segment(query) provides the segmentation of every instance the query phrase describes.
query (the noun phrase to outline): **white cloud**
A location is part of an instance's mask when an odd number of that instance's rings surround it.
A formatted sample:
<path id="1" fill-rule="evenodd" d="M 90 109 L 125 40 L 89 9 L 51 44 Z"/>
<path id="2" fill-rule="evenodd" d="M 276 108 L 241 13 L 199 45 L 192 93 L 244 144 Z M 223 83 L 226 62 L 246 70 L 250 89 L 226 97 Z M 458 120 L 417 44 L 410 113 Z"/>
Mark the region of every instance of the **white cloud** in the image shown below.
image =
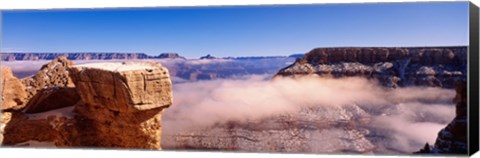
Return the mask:
<path id="1" fill-rule="evenodd" d="M 253 75 L 245 79 L 204 81 L 185 83 L 174 85 L 174 104 L 163 114 L 163 130 L 166 135 L 193 128 L 205 128 L 217 123 L 224 123 L 231 120 L 238 121 L 255 120 L 286 113 L 294 113 L 303 107 L 312 106 L 330 106 L 357 105 L 371 114 L 372 120 L 369 128 L 390 130 L 389 136 L 393 137 L 396 141 L 388 142 L 401 151 L 414 151 L 420 149 L 425 142 L 433 144 L 439 130 L 443 127 L 454 117 L 455 109 L 451 100 L 456 93 L 452 90 L 433 88 L 425 88 L 413 87 L 409 88 L 387 89 L 380 86 L 375 82 L 360 78 L 350 78 L 334 79 L 314 77 L 309 77 L 293 79 L 289 78 L 277 78 L 270 80 L 264 76 Z"/>

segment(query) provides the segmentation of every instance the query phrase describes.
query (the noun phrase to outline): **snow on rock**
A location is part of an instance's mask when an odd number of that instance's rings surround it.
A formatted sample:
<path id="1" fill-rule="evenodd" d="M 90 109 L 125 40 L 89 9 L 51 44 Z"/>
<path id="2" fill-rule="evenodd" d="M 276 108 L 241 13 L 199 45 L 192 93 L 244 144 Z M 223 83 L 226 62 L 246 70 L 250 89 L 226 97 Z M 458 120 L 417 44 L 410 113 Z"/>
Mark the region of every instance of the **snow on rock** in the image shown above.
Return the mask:
<path id="1" fill-rule="evenodd" d="M 66 107 L 49 111 L 40 113 L 30 114 L 26 114 L 29 120 L 33 120 L 46 119 L 49 117 L 64 117 L 68 119 L 72 119 L 74 117 L 74 113 L 73 111 L 75 107 L 73 106 L 68 106 L 70 107 Z"/>
<path id="2" fill-rule="evenodd" d="M 62 73 L 68 70 L 67 69 L 73 65 L 73 62 L 69 60 L 64 56 L 60 56 L 49 62 L 41 66 L 40 70 L 35 75 L 28 77 L 22 79 L 21 81 L 25 87 L 29 87 L 27 90 L 28 99 L 32 97 L 38 92 L 45 88 L 54 87 L 74 87 L 73 83 L 67 73 Z"/>
<path id="3" fill-rule="evenodd" d="M 140 62 L 121 62 L 123 63 L 115 62 L 109 62 L 107 63 L 90 63 L 73 66 L 74 67 L 92 68 L 105 70 L 110 71 L 115 71 L 119 72 L 124 71 L 145 70 L 149 70 L 154 69 L 157 67 L 150 65 L 152 64 L 148 64 Z"/>

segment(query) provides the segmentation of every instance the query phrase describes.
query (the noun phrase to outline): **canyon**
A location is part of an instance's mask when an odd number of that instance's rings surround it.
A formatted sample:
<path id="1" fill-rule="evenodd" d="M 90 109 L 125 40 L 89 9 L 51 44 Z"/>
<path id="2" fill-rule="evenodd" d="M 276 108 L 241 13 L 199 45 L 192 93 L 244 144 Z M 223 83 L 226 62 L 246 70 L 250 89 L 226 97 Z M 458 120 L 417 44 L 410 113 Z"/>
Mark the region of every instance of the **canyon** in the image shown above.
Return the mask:
<path id="1" fill-rule="evenodd" d="M 2 114 L 0 119 L 3 145 L 14 146 L 85 147 L 112 147 L 173 150 L 208 150 L 264 152 L 395 154 L 428 153 L 465 153 L 466 140 L 463 134 L 466 130 L 466 120 L 464 87 L 467 73 L 466 60 L 467 47 L 406 47 L 396 48 L 374 47 L 316 48 L 305 54 L 286 57 L 238 57 L 216 58 L 210 55 L 195 60 L 185 59 L 173 54 L 162 56 L 163 60 L 133 60 L 144 57 L 132 55 L 118 55 L 71 58 L 67 56 L 57 57 L 41 67 L 38 72 L 18 80 L 10 69 L 3 67 L 2 72 Z M 41 57 L 14 57 L 10 56 L 8 60 L 28 60 L 47 59 L 49 55 Z M 82 63 L 80 59 L 109 59 Z M 414 132 L 417 130 L 427 130 L 431 132 Z M 422 149 L 425 143 L 433 144 Z"/>
<path id="2" fill-rule="evenodd" d="M 459 113 L 455 114 L 451 103 L 458 103 L 457 99 L 452 102 L 451 90 L 465 85 L 467 71 L 466 66 L 466 47 L 452 47 L 364 48 L 352 48 L 317 48 L 298 58 L 293 64 L 282 69 L 275 74 L 272 81 L 280 83 L 291 82 L 289 78 L 300 81 L 304 78 L 319 78 L 317 82 L 331 82 L 335 84 L 332 80 L 355 78 L 367 79 L 366 85 L 374 87 L 378 86 L 383 87 L 382 93 L 397 93 L 413 87 L 418 89 L 407 93 L 417 94 L 409 101 L 403 98 L 401 102 L 395 102 L 374 106 L 366 104 L 339 104 L 331 106 L 325 106 L 320 103 L 302 107 L 300 102 L 297 109 L 278 114 L 273 113 L 261 118 L 242 120 L 219 118 L 215 122 L 203 127 L 196 127 L 183 130 L 174 130 L 166 129 L 164 137 L 164 149 L 217 150 L 259 152 L 290 152 L 313 153 L 358 153 L 407 154 L 412 153 L 422 147 L 426 142 L 435 143 L 434 148 L 437 153 L 458 154 L 466 154 L 466 141 L 463 136 L 466 129 L 464 115 Z M 417 132 L 411 133 L 402 130 L 411 127 L 410 131 L 421 130 L 412 126 L 435 125 L 437 131 L 425 135 L 439 138 L 427 140 L 416 136 L 409 137 L 404 135 L 423 135 Z M 179 116 L 182 110 L 173 108 L 165 116 L 166 124 L 180 124 L 172 115 Z M 222 88 L 204 90 L 217 97 L 211 99 L 219 100 L 216 91 L 222 91 Z M 329 84 L 324 84 L 309 93 L 321 93 L 321 87 L 332 88 Z M 430 90 L 435 91 L 446 91 L 445 94 L 428 95 Z M 406 120 L 417 120 L 408 122 L 399 122 L 394 120 L 402 116 Z M 439 111 L 443 108 L 449 108 L 448 116 Z M 428 112 L 419 110 L 431 107 L 439 107 Z M 341 82 L 347 87 L 357 81 Z M 379 95 L 378 98 L 392 98 L 391 95 Z M 280 93 L 285 97 L 292 94 L 274 91 L 272 93 Z M 296 96 L 308 100 L 309 94 Z M 203 101 L 210 102 L 209 98 L 196 102 L 201 105 Z M 262 104 L 245 108 L 262 108 Z M 355 91 L 359 93 L 371 93 L 368 91 Z M 456 105 L 457 111 L 465 109 Z M 246 95 L 242 100 L 247 100 L 250 95 Z M 443 129 L 438 128 L 448 124 L 447 128 Z M 262 93 L 254 97 L 265 97 Z M 418 105 L 420 109 L 409 109 Z M 457 92 L 457 96 L 462 96 L 461 92 Z M 423 130 L 432 130 L 433 126 Z M 259 85 L 268 84 L 251 82 Z M 349 95 L 344 94 L 347 101 Z M 309 83 L 305 86 L 315 86 Z M 433 133 L 440 131 L 437 136 Z M 377 120 L 388 120 L 383 122 Z M 219 82 L 228 85 L 226 82 Z"/>

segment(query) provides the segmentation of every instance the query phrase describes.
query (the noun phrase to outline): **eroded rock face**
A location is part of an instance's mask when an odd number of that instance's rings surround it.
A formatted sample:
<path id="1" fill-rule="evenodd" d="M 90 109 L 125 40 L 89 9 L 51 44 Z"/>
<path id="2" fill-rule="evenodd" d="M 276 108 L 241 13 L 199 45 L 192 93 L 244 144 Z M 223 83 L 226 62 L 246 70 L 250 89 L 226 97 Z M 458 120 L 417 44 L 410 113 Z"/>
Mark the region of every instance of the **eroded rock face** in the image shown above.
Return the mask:
<path id="1" fill-rule="evenodd" d="M 9 120 L 5 121 L 6 125 L 4 129 L 4 139 L 1 145 L 8 146 L 15 146 L 30 141 L 40 142 L 44 143 L 48 143 L 59 147 L 63 147 L 68 146 L 68 142 L 67 138 L 73 136 L 80 136 L 75 132 L 68 132 L 73 130 L 77 131 L 74 125 L 77 122 L 74 118 L 75 114 L 73 111 L 73 106 L 62 108 L 46 112 L 41 113 L 29 114 L 24 113 L 20 111 L 16 111 L 9 113 L 6 115 Z"/>
<path id="2" fill-rule="evenodd" d="M 74 87 L 73 83 L 70 78 L 68 68 L 74 64 L 64 56 L 59 56 L 50 62 L 42 66 L 38 73 L 33 76 L 22 79 L 22 83 L 25 85 L 27 92 L 28 98 L 30 98 L 36 94 L 36 93 L 45 88 L 52 87 Z"/>
<path id="3" fill-rule="evenodd" d="M 4 139 L 4 133 L 6 124 L 11 120 L 11 112 L 1 112 L 0 117 L 0 143 L 2 143 Z"/>
<path id="4" fill-rule="evenodd" d="M 82 124 L 95 135 L 95 139 L 87 142 L 89 146 L 116 147 L 141 148 L 152 149 L 160 149 L 161 113 L 164 109 L 171 105 L 173 101 L 171 80 L 169 78 L 168 70 L 157 63 L 141 63 L 129 62 L 123 63 L 88 64 L 77 66 L 71 68 L 72 77 L 84 104 L 75 108 L 83 118 Z"/>
<path id="5" fill-rule="evenodd" d="M 167 107 L 172 104 L 171 82 L 169 78 L 168 70 L 162 67 L 158 64 L 150 63 L 130 63 L 125 63 L 86 64 L 83 66 L 77 66 L 70 69 L 72 78 L 82 99 L 85 103 L 106 108 L 110 110 L 121 112 L 133 112 L 157 108 Z"/>
<path id="6" fill-rule="evenodd" d="M 426 144 L 424 148 L 415 153 L 420 153 L 426 154 L 430 153 L 453 154 L 468 154 L 468 147 L 467 126 L 468 128 L 467 103 L 468 100 L 467 95 L 467 82 L 458 82 L 456 85 L 456 95 L 453 100 L 456 104 L 456 115 L 454 119 L 444 128 L 439 132 L 437 138 L 433 147 Z"/>
<path id="7" fill-rule="evenodd" d="M 1 106 L 1 110 L 4 111 L 4 110 L 17 109 L 22 107 L 26 104 L 27 94 L 25 91 L 25 87 L 20 81 L 20 80 L 13 76 L 11 69 L 8 67 L 1 66 L 1 70 L 0 83 L 0 87 L 1 101 L 0 99 Z"/>
<path id="8" fill-rule="evenodd" d="M 316 75 L 336 78 L 354 76 L 364 77 L 377 80 L 385 86 L 389 87 L 422 86 L 453 88 L 456 81 L 461 81 L 466 79 L 466 57 L 467 47 L 460 47 L 400 48 L 385 48 L 379 47 L 377 48 L 320 48 L 314 49 L 305 55 L 303 59 L 298 59 L 295 63 L 281 70 L 276 74 L 280 76 Z"/>
<path id="9" fill-rule="evenodd" d="M 2 145 L 12 146 L 33 144 L 33 146 L 49 145 L 59 147 L 91 147 L 161 149 L 161 115 L 163 110 L 172 104 L 171 82 L 167 70 L 158 63 L 131 63 L 86 64 L 73 67 L 70 70 L 73 81 L 77 87 L 73 88 L 65 87 L 48 88 L 40 91 L 32 98 L 24 111 L 14 111 L 2 116 L 1 122 L 6 124 L 3 135 L 4 139 Z"/>
<path id="10" fill-rule="evenodd" d="M 70 106 L 73 106 L 80 101 L 80 97 L 74 87 L 53 87 L 51 88 L 43 89 L 30 99 L 26 106 L 25 113 L 39 113 Z"/>
<path id="11" fill-rule="evenodd" d="M 69 93 L 64 93 L 67 91 L 52 91 L 47 89 L 52 88 L 56 88 L 68 86 L 73 86 L 73 83 L 68 76 L 67 67 L 73 65 L 72 62 L 63 57 L 58 57 L 51 62 L 42 66 L 40 70 L 36 75 L 20 80 L 14 77 L 10 69 L 5 67 L 2 68 L 1 90 L 2 98 L 2 114 L 1 112 L 2 121 L 0 122 L 2 139 L 0 139 L 0 143 L 7 144 L 14 142 L 20 142 L 25 138 L 37 137 L 39 139 L 45 137 L 35 134 L 34 130 L 44 129 L 43 126 L 49 127 L 50 125 L 48 121 L 37 120 L 33 121 L 29 119 L 25 113 L 21 111 L 24 107 L 28 107 L 26 111 L 28 113 L 36 113 L 63 107 L 71 106 L 79 100 L 71 101 L 66 105 L 64 101 L 69 100 Z M 42 132 L 43 134 L 52 135 L 52 132 Z M 42 94 L 36 95 L 40 90 Z"/>
<path id="12" fill-rule="evenodd" d="M 125 113 L 119 112 L 96 106 L 90 105 L 83 105 L 81 106 L 77 106 L 75 110 L 81 115 L 81 122 L 77 123 L 80 128 L 81 129 L 89 131 L 87 137 L 82 138 L 82 146 L 108 147 L 121 148 L 126 148 L 133 149 L 131 148 L 152 149 L 161 149 L 161 115 L 164 109 L 164 107 L 157 108 L 146 110 L 139 112 Z"/>

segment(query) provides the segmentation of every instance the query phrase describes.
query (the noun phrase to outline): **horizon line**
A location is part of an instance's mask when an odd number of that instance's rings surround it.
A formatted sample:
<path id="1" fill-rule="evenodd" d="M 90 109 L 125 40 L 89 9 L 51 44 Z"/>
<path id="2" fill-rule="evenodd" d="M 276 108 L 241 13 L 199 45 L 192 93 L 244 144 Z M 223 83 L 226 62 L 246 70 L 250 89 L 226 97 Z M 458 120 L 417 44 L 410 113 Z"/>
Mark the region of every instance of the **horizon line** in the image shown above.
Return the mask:
<path id="1" fill-rule="evenodd" d="M 156 54 L 147 53 L 143 52 L 139 52 L 131 51 L 133 52 L 123 51 L 71 51 L 62 51 L 64 52 L 56 51 L 6 51 L 0 50 L 0 54 L 13 53 L 25 54 L 30 53 L 38 54 L 45 53 L 65 54 L 82 53 L 112 53 L 133 54 L 144 54 L 149 56 L 153 56 Z M 318 49 L 322 49 L 343 48 L 431 48 L 452 47 L 469 47 L 468 43 L 465 45 L 453 45 L 431 46 L 335 46 L 315 47 L 310 50 Z M 172 54 L 176 54 L 181 55 L 181 53 L 175 52 L 161 52 L 163 53 L 158 53 L 155 55 L 167 54 L 171 53 Z M 309 52 L 308 50 L 306 53 L 292 53 L 289 55 L 300 54 L 305 54 Z M 209 55 L 216 56 L 211 54 L 213 54 L 214 53 L 205 53 L 205 55 Z M 268 55 L 271 56 L 284 56 L 282 55 Z M 224 56 L 227 57 L 233 57 L 231 56 Z"/>

